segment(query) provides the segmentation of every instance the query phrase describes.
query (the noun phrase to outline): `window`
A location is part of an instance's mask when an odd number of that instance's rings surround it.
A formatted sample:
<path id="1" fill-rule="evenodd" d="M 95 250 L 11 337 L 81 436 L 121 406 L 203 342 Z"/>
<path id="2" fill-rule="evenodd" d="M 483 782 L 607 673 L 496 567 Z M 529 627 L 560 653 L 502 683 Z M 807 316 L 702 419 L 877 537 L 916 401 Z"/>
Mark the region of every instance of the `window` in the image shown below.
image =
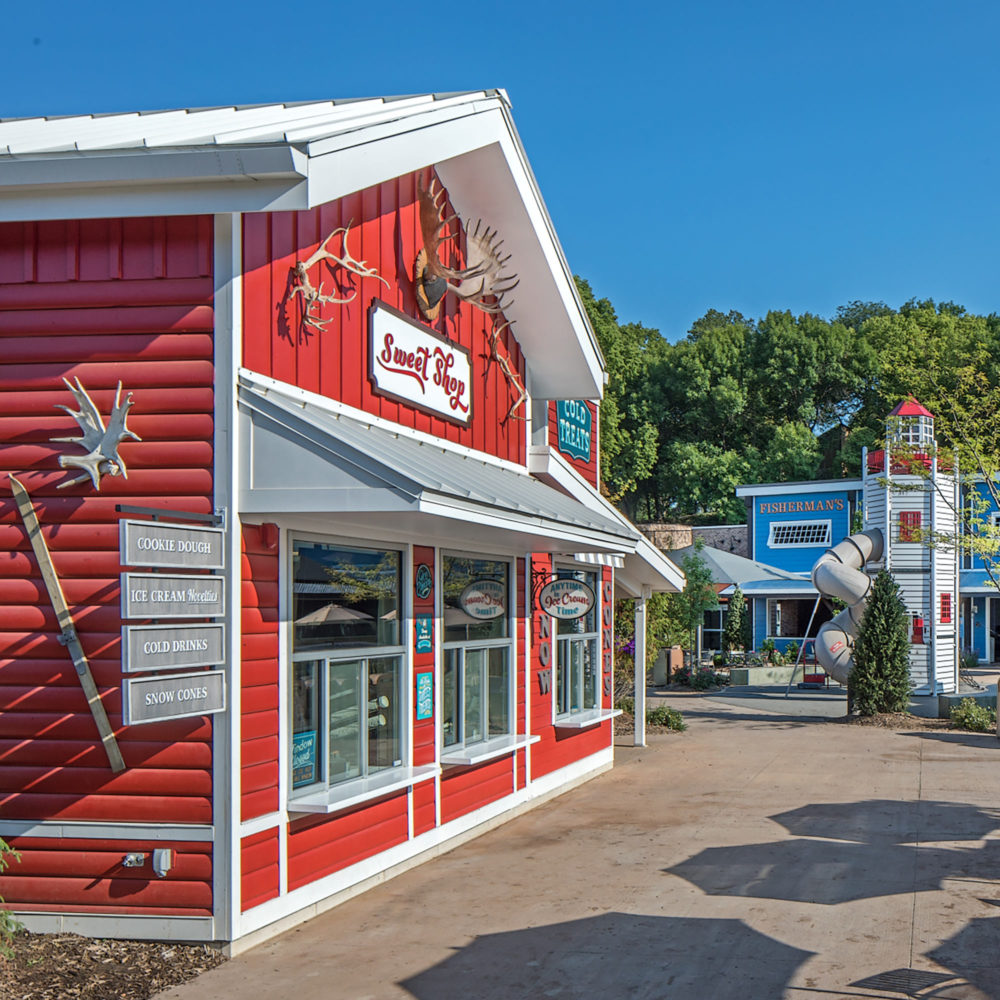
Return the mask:
<path id="1" fill-rule="evenodd" d="M 772 547 L 829 546 L 831 539 L 831 520 L 822 521 L 776 522 L 771 524 L 767 546 Z"/>
<path id="2" fill-rule="evenodd" d="M 793 638 L 798 640 L 815 637 L 821 624 L 830 617 L 829 612 L 824 613 L 824 609 L 818 609 L 818 613 L 814 614 L 816 610 L 815 601 L 807 599 L 786 598 L 772 599 L 766 601 L 767 619 L 767 638 Z M 809 627 L 808 637 L 805 633 Z"/>
<path id="3" fill-rule="evenodd" d="M 510 734 L 512 730 L 512 693 L 510 608 L 510 568 L 507 562 L 500 560 L 443 555 L 442 560 L 444 615 L 444 663 L 442 679 L 442 726 L 444 747 L 466 747 Z"/>
<path id="4" fill-rule="evenodd" d="M 899 528 L 898 541 L 903 542 L 916 542 L 920 540 L 921 515 L 920 511 L 901 511 L 899 514 Z"/>
<path id="5" fill-rule="evenodd" d="M 317 785 L 333 785 L 365 777 L 402 765 L 403 728 L 402 695 L 403 652 L 400 637 L 401 554 L 397 551 L 355 548 L 297 539 L 293 543 L 292 600 L 293 633 L 291 785 L 294 790 Z"/>
<path id="6" fill-rule="evenodd" d="M 557 718 L 591 710 L 600 707 L 600 661 L 598 640 L 599 610 L 596 598 L 598 585 L 596 573 L 582 569 L 556 569 L 556 579 L 575 579 L 587 585 L 595 595 L 594 606 L 582 617 L 571 620 L 556 620 L 555 629 L 557 641 L 556 700 L 556 714 Z"/>
<path id="7" fill-rule="evenodd" d="M 952 597 L 951 593 L 942 593 L 940 596 L 940 619 L 941 623 L 951 623 L 952 619 Z"/>

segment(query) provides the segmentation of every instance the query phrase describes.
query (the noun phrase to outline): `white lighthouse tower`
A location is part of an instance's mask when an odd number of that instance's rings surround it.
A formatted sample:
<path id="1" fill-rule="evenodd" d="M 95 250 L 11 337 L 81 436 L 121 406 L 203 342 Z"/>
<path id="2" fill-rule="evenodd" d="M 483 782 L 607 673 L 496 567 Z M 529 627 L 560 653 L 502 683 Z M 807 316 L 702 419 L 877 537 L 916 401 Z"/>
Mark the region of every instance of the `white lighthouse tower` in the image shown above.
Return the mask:
<path id="1" fill-rule="evenodd" d="M 916 694 L 954 693 L 958 686 L 958 545 L 942 542 L 943 537 L 957 541 L 958 480 L 954 470 L 939 464 L 932 414 L 912 397 L 896 406 L 888 418 L 885 450 L 866 452 L 863 458 L 863 494 L 865 529 L 879 529 L 883 536 L 883 563 L 898 584 L 911 621 L 910 678 Z"/>

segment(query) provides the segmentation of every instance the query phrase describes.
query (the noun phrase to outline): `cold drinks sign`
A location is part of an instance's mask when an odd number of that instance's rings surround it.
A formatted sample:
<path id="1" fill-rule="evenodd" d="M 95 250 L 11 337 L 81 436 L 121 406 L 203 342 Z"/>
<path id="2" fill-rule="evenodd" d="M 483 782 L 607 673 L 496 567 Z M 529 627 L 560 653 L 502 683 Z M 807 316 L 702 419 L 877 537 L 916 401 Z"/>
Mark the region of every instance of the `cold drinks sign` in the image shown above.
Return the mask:
<path id="1" fill-rule="evenodd" d="M 225 661 L 225 624 L 221 622 L 156 624 L 122 626 L 122 666 L 124 673 L 222 665 Z M 123 565 L 157 568 L 218 569 L 224 568 L 225 533 L 223 529 L 150 521 L 125 521 L 120 524 L 120 558 Z M 210 618 L 225 615 L 225 579 L 220 576 L 199 574 L 127 573 L 121 574 L 122 618 Z M 224 711 L 226 699 L 226 680 L 224 671 L 203 671 L 196 673 L 130 677 L 123 680 L 123 706 L 126 724 L 133 725 Z"/>

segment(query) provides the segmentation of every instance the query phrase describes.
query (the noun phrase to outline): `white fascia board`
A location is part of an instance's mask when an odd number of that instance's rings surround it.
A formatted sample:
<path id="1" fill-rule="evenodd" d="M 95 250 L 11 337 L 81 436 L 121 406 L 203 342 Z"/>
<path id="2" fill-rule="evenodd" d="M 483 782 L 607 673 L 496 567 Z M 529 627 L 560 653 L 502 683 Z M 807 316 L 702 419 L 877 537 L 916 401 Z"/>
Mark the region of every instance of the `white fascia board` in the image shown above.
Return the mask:
<path id="1" fill-rule="evenodd" d="M 528 453 L 528 470 L 543 481 L 569 495 L 596 513 L 609 517 L 628 527 L 635 534 L 634 551 L 626 560 L 625 567 L 615 573 L 616 583 L 621 575 L 624 588 L 633 592 L 628 596 L 640 596 L 642 585 L 651 586 L 655 592 L 678 592 L 683 590 L 686 582 L 683 572 L 654 545 L 615 507 L 598 492 L 551 446 L 530 446 Z"/>
<path id="2" fill-rule="evenodd" d="M 741 485 L 736 488 L 735 495 L 740 498 L 746 497 L 780 495 L 803 493 L 831 493 L 849 491 L 858 491 L 862 489 L 863 483 L 861 479 L 844 479 L 842 480 L 831 480 L 788 483 L 774 483 Z"/>
<path id="3" fill-rule="evenodd" d="M 84 154 L 0 162 L 0 221 L 15 221 L 190 214 L 213 214 L 258 211 L 302 210 L 307 196 L 307 162 L 304 154 L 287 146 L 249 149 L 147 152 L 116 156 Z"/>

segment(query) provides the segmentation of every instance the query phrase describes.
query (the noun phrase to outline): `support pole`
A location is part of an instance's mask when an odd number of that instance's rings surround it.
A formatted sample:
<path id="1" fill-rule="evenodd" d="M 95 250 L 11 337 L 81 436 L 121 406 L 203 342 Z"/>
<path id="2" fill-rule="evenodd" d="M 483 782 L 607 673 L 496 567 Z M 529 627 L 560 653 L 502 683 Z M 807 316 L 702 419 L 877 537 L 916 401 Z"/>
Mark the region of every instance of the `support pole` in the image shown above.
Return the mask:
<path id="1" fill-rule="evenodd" d="M 107 716 L 78 635 L 29 496 L 23 486 L 14 476 L 10 474 L 9 479 L 18 509 L 24 524 L 61 631 L 59 642 L 67 647 L 71 657 L 113 772 L 119 773 L 125 770 L 125 764 Z"/>
<path id="2" fill-rule="evenodd" d="M 816 601 L 813 608 L 802 643 L 797 656 L 796 662 L 793 666 L 793 672 L 786 687 L 785 698 L 788 698 L 792 681 L 793 681 L 799 665 L 804 658 L 806 646 L 809 639 L 809 635 L 822 595 L 817 595 Z"/>
<path id="3" fill-rule="evenodd" d="M 646 640 L 647 608 L 646 603 L 652 589 L 643 585 L 641 595 L 635 599 L 634 654 L 634 746 L 645 746 L 646 686 L 646 654 L 647 644 Z"/>

